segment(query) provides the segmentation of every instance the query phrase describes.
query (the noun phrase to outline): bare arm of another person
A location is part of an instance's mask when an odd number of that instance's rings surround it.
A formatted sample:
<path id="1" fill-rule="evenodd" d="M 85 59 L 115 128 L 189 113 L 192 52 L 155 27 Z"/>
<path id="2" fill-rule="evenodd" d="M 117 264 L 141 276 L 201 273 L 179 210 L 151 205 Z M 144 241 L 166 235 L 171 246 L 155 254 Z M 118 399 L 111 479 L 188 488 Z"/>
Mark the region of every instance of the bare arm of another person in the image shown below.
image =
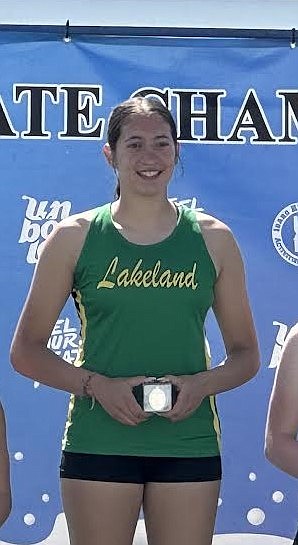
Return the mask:
<path id="1" fill-rule="evenodd" d="M 259 353 L 256 335 L 246 290 L 244 268 L 239 249 L 229 228 L 221 222 L 209 216 L 202 214 L 199 219 L 206 245 L 217 270 L 217 279 L 215 284 L 213 309 L 222 334 L 226 350 L 226 359 L 224 365 L 193 375 L 176 376 L 167 376 L 180 390 L 178 398 L 174 408 L 165 415 L 174 421 L 183 419 L 190 415 L 200 404 L 205 397 L 232 389 L 248 381 L 257 373 L 259 366 Z"/>
<path id="2" fill-rule="evenodd" d="M 86 395 L 86 390 L 96 398 L 111 415 L 126 424 L 135 425 L 145 418 L 131 391 L 132 386 L 141 382 L 144 377 L 122 380 L 112 379 L 96 373 L 92 373 L 83 367 L 76 367 L 65 361 L 53 352 L 47 348 L 47 343 L 57 319 L 71 292 L 73 281 L 73 273 L 89 227 L 92 210 L 83 215 L 70 217 L 62 221 L 46 240 L 39 257 L 28 296 L 16 329 L 11 348 L 11 360 L 15 369 L 22 374 L 49 386 L 79 395 Z M 117 397 L 120 401 L 116 408 L 114 402 Z M 113 395 L 109 389 L 113 388 Z"/>
<path id="3" fill-rule="evenodd" d="M 11 498 L 10 475 L 10 469 L 9 456 L 7 447 L 6 428 L 5 417 L 3 409 L 0 403 L 0 527 L 5 522 L 9 515 L 11 510 Z"/>
<path id="4" fill-rule="evenodd" d="M 290 331 L 286 339 L 282 352 L 280 364 L 277 369 L 269 405 L 265 437 L 265 454 L 269 461 L 273 464 L 294 477 L 298 478 L 298 444 L 297 440 L 298 426 L 298 323 Z"/>

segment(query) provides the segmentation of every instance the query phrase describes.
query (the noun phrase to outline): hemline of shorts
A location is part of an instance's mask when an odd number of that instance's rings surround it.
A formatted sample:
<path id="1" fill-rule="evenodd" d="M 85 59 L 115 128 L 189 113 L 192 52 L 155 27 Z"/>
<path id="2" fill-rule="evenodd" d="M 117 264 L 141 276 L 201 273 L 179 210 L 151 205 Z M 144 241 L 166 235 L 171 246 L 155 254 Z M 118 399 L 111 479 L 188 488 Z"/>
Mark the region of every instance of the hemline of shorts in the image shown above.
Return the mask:
<path id="1" fill-rule="evenodd" d="M 189 482 L 201 482 L 221 480 L 222 472 L 220 456 L 198 457 L 172 457 L 138 456 L 95 454 L 76 453 L 65 451 L 62 454 L 60 469 L 60 477 L 62 478 L 107 482 L 144 484 L 150 482 L 166 483 Z"/>

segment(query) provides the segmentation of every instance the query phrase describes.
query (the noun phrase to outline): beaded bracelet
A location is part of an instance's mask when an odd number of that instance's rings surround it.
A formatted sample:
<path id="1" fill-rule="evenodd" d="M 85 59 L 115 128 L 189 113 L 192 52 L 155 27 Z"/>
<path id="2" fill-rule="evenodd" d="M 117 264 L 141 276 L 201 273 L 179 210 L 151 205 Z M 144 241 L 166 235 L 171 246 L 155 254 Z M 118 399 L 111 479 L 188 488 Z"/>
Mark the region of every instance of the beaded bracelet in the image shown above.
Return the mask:
<path id="1" fill-rule="evenodd" d="M 87 378 L 82 380 L 83 394 L 84 397 L 88 397 L 91 398 L 92 401 L 90 409 L 91 410 L 94 408 L 95 404 L 95 397 L 92 390 L 91 383 L 92 378 L 97 374 L 95 373 L 90 373 L 87 377 Z"/>

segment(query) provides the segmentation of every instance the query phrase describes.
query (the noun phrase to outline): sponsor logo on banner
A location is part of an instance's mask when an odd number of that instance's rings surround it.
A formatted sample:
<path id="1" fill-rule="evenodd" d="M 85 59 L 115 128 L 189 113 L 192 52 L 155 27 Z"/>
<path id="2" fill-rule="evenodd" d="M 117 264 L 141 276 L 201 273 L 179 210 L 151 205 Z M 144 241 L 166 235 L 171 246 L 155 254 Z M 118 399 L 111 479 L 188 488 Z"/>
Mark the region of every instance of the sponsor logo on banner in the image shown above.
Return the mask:
<path id="1" fill-rule="evenodd" d="M 202 211 L 205 209 L 199 206 L 198 205 L 197 198 L 195 197 L 187 198 L 179 200 L 178 199 L 177 197 L 173 197 L 173 198 L 168 199 L 178 205 L 181 205 L 186 206 L 191 209 L 194 210 L 198 211 Z"/>
<path id="2" fill-rule="evenodd" d="M 285 260 L 291 265 L 298 266 L 298 203 L 291 203 L 280 211 L 274 220 L 272 228 L 272 237 L 273 243 L 277 251 L 281 256 Z"/>
<path id="3" fill-rule="evenodd" d="M 70 320 L 67 316 L 66 318 L 58 319 L 53 329 L 47 345 L 47 347 L 59 356 L 69 363 L 73 363 L 77 359 L 80 343 L 79 333 L 76 327 L 71 327 Z"/>
<path id="4" fill-rule="evenodd" d="M 26 259 L 28 263 L 33 264 L 37 262 L 39 245 L 44 241 L 58 223 L 64 218 L 69 216 L 71 208 L 71 201 L 65 201 L 61 202 L 55 199 L 51 204 L 48 200 L 38 201 L 34 198 L 23 194 L 22 199 L 28 201 L 23 224 L 19 240 L 17 241 L 21 244 L 26 242 L 29 246 Z"/>
<path id="5" fill-rule="evenodd" d="M 278 328 L 276 334 L 275 342 L 273 348 L 270 361 L 268 368 L 276 368 L 278 365 L 280 361 L 283 346 L 285 342 L 289 329 L 289 327 L 285 324 L 281 322 L 277 321 L 273 321 L 273 326 L 274 326 Z"/>

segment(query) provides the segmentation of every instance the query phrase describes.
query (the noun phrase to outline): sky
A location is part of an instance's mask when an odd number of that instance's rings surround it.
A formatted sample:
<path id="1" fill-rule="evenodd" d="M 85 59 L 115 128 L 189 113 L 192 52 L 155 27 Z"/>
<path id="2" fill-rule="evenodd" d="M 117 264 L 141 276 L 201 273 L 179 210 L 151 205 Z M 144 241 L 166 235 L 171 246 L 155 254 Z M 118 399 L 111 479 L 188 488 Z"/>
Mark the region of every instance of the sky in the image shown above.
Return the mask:
<path id="1" fill-rule="evenodd" d="M 294 27 L 298 29 L 298 0 L 155 0 L 0 0 L 0 24 L 64 24 L 68 18 L 73 25 L 118 26 L 172 26 L 195 27 L 267 28 L 290 29 Z"/>

